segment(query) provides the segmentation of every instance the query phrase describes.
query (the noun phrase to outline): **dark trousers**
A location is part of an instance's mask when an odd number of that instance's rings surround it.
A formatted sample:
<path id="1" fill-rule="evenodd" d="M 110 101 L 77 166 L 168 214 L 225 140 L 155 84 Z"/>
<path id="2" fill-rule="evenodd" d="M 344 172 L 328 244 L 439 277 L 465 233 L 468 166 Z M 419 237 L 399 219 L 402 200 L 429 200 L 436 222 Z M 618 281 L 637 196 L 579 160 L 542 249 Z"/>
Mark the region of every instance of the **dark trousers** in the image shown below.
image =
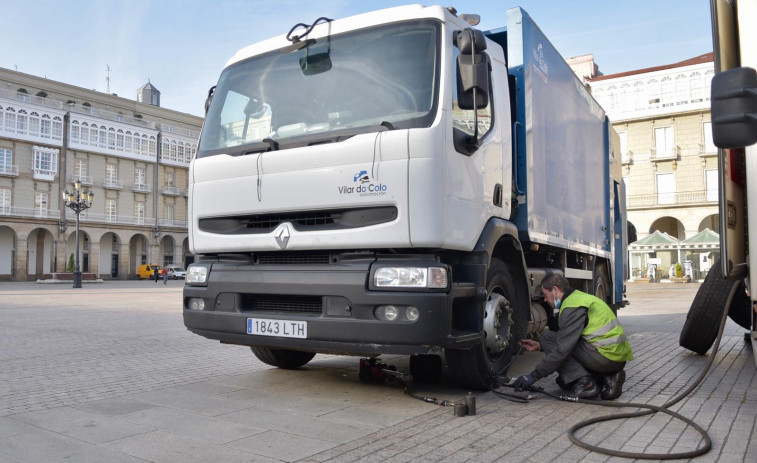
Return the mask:
<path id="1" fill-rule="evenodd" d="M 556 370 L 562 379 L 566 384 L 570 383 L 584 376 L 595 374 L 609 375 L 621 370 L 624 368 L 626 362 L 616 362 L 606 358 L 592 345 L 588 342 L 581 338 L 569 356 Z M 540 341 L 542 349 L 547 354 L 557 349 L 557 332 L 545 331 L 540 334 Z"/>

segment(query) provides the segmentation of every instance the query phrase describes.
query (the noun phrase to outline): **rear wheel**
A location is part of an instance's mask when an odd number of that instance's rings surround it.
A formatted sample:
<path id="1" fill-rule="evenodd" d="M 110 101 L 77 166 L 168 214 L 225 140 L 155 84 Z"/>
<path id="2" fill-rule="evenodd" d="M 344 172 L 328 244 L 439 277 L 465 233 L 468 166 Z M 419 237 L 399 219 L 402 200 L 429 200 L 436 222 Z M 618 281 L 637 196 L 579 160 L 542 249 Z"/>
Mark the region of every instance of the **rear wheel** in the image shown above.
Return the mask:
<path id="1" fill-rule="evenodd" d="M 469 350 L 449 349 L 445 352 L 449 370 L 456 382 L 463 386 L 476 389 L 488 389 L 494 386 L 499 375 L 515 354 L 519 340 L 524 339 L 528 316 L 528 307 L 521 307 L 520 291 L 516 292 L 514 283 L 508 267 L 500 259 L 492 259 L 487 278 L 487 300 L 479 309 L 483 327 L 480 344 Z"/>
<path id="2" fill-rule="evenodd" d="M 296 369 L 306 364 L 315 357 L 315 353 L 298 351 L 283 349 L 277 349 L 255 346 L 251 346 L 251 350 L 256 357 L 263 362 L 269 365 L 285 369 Z"/>
<path id="3" fill-rule="evenodd" d="M 605 264 L 600 264 L 595 267 L 593 274 L 593 294 L 600 299 L 609 305 L 612 303 L 612 292 L 609 283 L 609 278 Z"/>

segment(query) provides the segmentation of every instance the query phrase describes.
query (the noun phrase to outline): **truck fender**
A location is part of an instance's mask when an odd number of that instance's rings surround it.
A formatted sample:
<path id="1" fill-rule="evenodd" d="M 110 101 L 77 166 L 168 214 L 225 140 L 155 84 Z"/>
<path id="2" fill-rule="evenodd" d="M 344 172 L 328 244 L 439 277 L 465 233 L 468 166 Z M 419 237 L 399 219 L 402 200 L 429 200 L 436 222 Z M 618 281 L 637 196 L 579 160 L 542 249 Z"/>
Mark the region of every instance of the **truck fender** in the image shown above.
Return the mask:
<path id="1" fill-rule="evenodd" d="M 512 276 L 521 304 L 525 307 L 529 306 L 531 289 L 528 283 L 526 262 L 521 243 L 518 237 L 518 229 L 512 222 L 499 218 L 491 218 L 486 224 L 475 247 L 475 251 L 486 253 L 487 259 L 487 268 L 491 263 L 491 258 L 497 258 L 503 261 L 508 267 Z"/>

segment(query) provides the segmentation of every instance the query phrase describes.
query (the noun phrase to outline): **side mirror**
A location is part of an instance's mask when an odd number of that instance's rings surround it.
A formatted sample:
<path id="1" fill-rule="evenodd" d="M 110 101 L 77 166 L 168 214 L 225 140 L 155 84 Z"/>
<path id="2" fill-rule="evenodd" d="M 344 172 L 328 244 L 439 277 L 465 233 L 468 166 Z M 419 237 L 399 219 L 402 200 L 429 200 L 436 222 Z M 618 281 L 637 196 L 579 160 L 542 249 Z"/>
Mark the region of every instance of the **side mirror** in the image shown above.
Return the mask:
<path id="1" fill-rule="evenodd" d="M 486 49 L 486 42 L 483 32 L 473 29 L 466 29 L 456 34 L 456 45 L 460 52 L 458 56 L 457 95 L 459 108 L 466 110 L 473 110 L 487 106 L 489 97 L 489 56 L 482 52 Z"/>
<path id="2" fill-rule="evenodd" d="M 206 97 L 205 106 L 205 111 L 206 117 L 212 101 L 214 93 L 216 89 L 216 86 L 214 86 L 209 89 L 207 99 Z"/>
<path id="3" fill-rule="evenodd" d="M 713 77 L 711 85 L 712 118 L 713 143 L 720 148 L 738 148 L 748 146 L 757 142 L 757 72 L 754 68 L 740 67 L 721 72 Z"/>

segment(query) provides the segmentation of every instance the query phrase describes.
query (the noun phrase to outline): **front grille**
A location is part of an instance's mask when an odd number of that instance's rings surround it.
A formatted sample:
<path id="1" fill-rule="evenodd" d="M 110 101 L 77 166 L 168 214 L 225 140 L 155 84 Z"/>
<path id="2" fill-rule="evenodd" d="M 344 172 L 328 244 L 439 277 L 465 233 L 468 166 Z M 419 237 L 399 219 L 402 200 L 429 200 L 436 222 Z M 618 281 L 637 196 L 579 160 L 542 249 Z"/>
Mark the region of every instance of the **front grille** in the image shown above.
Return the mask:
<path id="1" fill-rule="evenodd" d="M 268 265 L 299 265 L 330 264 L 330 253 L 318 253 L 306 252 L 302 253 L 294 252 L 273 252 L 271 253 L 256 253 L 254 259 L 255 264 Z"/>
<path id="2" fill-rule="evenodd" d="M 211 218 L 203 218 L 199 220 L 199 228 L 203 231 L 211 233 L 231 235 L 248 234 L 263 234 L 272 232 L 283 223 L 290 223 L 296 231 L 317 231 L 351 229 L 370 226 L 393 221 L 398 218 L 398 209 L 393 206 L 379 206 L 375 207 L 313 211 L 300 211 L 272 214 L 258 214 Z"/>
<path id="3" fill-rule="evenodd" d="M 317 226 L 330 225 L 334 224 L 334 214 L 327 211 L 325 212 L 313 212 L 297 214 L 284 214 L 262 215 L 250 216 L 250 219 L 242 219 L 242 225 L 249 229 L 270 231 L 274 229 L 280 224 L 284 222 L 291 222 L 296 229 L 298 225 L 307 227 L 312 226 Z"/>
<path id="4" fill-rule="evenodd" d="M 242 296 L 242 303 L 241 307 L 242 311 L 249 312 L 279 313 L 294 314 L 321 315 L 322 311 L 322 296 L 287 296 L 248 294 Z"/>

